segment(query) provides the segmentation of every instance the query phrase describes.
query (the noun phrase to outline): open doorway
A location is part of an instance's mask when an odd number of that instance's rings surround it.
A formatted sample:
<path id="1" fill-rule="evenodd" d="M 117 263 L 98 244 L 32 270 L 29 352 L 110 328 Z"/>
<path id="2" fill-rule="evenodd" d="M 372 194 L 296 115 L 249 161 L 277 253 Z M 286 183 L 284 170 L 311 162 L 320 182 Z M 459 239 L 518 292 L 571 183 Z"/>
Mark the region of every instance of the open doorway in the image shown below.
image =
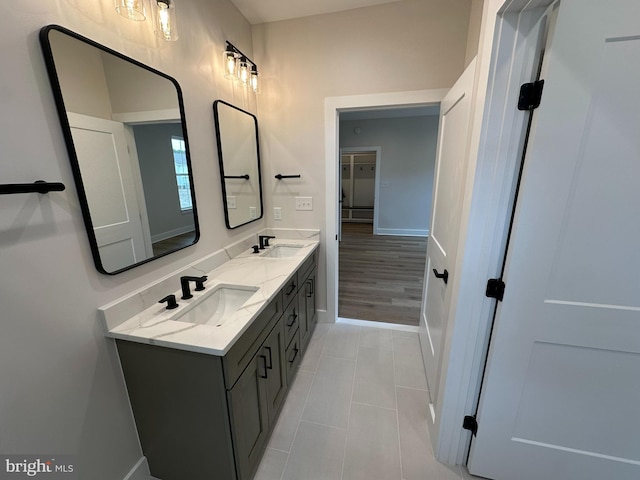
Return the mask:
<path id="1" fill-rule="evenodd" d="M 326 251 L 327 321 L 332 323 L 338 321 L 338 280 L 339 254 L 340 198 L 339 139 L 339 120 L 345 113 L 375 109 L 379 110 L 409 107 L 438 107 L 449 89 L 433 89 L 427 90 L 404 92 L 395 92 L 376 94 L 334 97 L 325 98 L 325 120 L 326 184 L 327 188 L 326 203 L 326 225 L 324 236 L 327 240 Z M 412 329 L 415 327 L 403 327 Z"/>
<path id="2" fill-rule="evenodd" d="M 418 327 L 422 300 L 426 250 L 430 222 L 438 131 L 439 105 L 428 106 L 363 110 L 341 113 L 339 124 L 340 209 L 338 315 L 342 319 L 373 321 Z"/>

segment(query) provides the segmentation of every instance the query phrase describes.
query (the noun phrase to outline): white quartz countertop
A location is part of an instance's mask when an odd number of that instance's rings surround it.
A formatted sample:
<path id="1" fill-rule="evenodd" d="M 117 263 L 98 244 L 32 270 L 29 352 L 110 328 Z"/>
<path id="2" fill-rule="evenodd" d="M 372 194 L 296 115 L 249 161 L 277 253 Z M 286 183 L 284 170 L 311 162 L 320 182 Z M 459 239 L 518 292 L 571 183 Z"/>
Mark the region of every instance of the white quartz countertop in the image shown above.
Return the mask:
<path id="1" fill-rule="evenodd" d="M 114 326 L 107 320 L 109 308 L 117 307 L 117 301 L 100 309 L 107 326 L 107 335 L 113 338 L 221 356 L 226 354 L 236 341 L 310 255 L 315 251 L 319 244 L 318 240 L 290 239 L 272 241 L 272 246 L 257 255 L 248 250 L 205 274 L 208 276 L 204 291 L 194 291 L 195 284 L 191 283 L 193 299 L 181 300 L 180 284 L 175 285 L 179 289 L 172 291 L 166 291 L 166 295 L 175 294 L 179 307 L 168 311 L 165 304 L 156 303 Z M 190 323 L 176 319 L 218 287 L 227 285 L 257 289 L 247 301 L 220 326 Z M 263 255 L 278 245 L 283 246 L 299 246 L 292 256 L 281 258 L 271 258 Z"/>

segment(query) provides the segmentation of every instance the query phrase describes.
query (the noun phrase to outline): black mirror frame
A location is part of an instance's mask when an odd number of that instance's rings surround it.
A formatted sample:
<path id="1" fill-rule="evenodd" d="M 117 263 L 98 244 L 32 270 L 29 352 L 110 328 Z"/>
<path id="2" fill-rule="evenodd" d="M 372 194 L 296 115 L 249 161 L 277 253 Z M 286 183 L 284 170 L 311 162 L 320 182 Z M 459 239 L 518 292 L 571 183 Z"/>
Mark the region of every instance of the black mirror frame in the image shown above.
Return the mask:
<path id="1" fill-rule="evenodd" d="M 251 113 L 222 100 L 216 100 L 213 104 L 218 155 L 220 172 L 222 189 L 222 197 L 224 208 L 225 222 L 227 229 L 235 229 L 259 220 L 264 217 L 264 207 L 262 181 L 261 161 L 258 131 L 258 126 L 257 117 Z M 260 215 L 255 218 L 243 223 L 233 226 L 230 225 L 225 180 L 225 176 L 223 159 L 221 135 L 219 121 L 219 116 L 217 108 L 218 104 L 223 104 L 249 116 L 253 119 L 255 128 L 256 150 L 258 173 L 259 199 L 260 201 Z"/>
<path id="2" fill-rule="evenodd" d="M 200 235 L 193 176 L 182 91 L 177 81 L 173 78 L 157 70 L 59 25 L 48 25 L 41 29 L 39 35 L 40 42 L 62 130 L 71 165 L 73 175 L 92 254 L 96 269 L 101 273 L 107 275 L 115 275 L 191 246 L 199 241 Z M 186 160 L 188 167 L 188 175 L 191 186 L 191 192 L 192 208 L 194 219 L 195 237 L 193 243 L 156 255 L 112 272 L 105 271 L 101 260 L 84 184 L 68 118 L 51 46 L 48 36 L 51 31 L 57 31 L 63 33 L 94 47 L 160 76 L 170 81 L 176 89 L 186 150 Z"/>

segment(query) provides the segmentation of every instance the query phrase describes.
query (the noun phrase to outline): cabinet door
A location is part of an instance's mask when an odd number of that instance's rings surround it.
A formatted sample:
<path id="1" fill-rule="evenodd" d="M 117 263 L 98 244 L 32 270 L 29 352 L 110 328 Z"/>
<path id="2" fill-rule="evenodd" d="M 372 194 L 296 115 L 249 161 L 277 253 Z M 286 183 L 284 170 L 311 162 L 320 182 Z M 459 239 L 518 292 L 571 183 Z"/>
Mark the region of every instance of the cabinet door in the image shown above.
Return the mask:
<path id="1" fill-rule="evenodd" d="M 304 349 L 309 341 L 316 319 L 316 270 L 313 270 L 305 282 L 304 287 L 301 292 L 301 296 L 300 300 L 304 303 L 304 308 L 301 307 L 301 316 L 304 316 L 305 320 L 305 330 L 302 329 L 302 323 L 300 323 L 300 342 L 303 348 Z"/>
<path id="2" fill-rule="evenodd" d="M 260 353 L 251 361 L 232 389 L 227 393 L 230 412 L 231 428 L 235 454 L 235 460 L 239 480 L 247 480 L 251 479 L 257 467 L 263 451 L 269 428 L 266 386 L 267 370 L 267 358 Z"/>
<path id="3" fill-rule="evenodd" d="M 262 354 L 266 359 L 266 379 L 264 379 L 266 393 L 269 423 L 273 424 L 276 416 L 285 398 L 287 385 L 284 356 L 285 348 L 285 334 L 282 319 L 276 325 L 265 341 L 261 350 Z"/>

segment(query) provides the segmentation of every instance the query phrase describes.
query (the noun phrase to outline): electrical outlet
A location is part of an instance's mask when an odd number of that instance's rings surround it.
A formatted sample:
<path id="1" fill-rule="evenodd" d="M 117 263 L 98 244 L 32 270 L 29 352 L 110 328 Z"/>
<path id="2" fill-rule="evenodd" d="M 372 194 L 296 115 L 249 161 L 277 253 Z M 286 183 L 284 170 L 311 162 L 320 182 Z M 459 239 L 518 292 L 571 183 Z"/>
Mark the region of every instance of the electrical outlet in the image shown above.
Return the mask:
<path id="1" fill-rule="evenodd" d="M 226 198 L 227 204 L 227 208 L 230 209 L 236 209 L 236 197 L 234 196 L 227 196 Z"/>
<path id="2" fill-rule="evenodd" d="M 282 212 L 281 207 L 274 207 L 274 219 L 277 220 L 282 220 Z"/>
<path id="3" fill-rule="evenodd" d="M 257 217 L 257 208 L 254 206 L 250 206 L 249 209 L 249 215 L 250 219 L 256 219 Z"/>
<path id="4" fill-rule="evenodd" d="M 295 209 L 298 210 L 310 211 L 313 210 L 312 201 L 312 197 L 295 197 Z"/>

